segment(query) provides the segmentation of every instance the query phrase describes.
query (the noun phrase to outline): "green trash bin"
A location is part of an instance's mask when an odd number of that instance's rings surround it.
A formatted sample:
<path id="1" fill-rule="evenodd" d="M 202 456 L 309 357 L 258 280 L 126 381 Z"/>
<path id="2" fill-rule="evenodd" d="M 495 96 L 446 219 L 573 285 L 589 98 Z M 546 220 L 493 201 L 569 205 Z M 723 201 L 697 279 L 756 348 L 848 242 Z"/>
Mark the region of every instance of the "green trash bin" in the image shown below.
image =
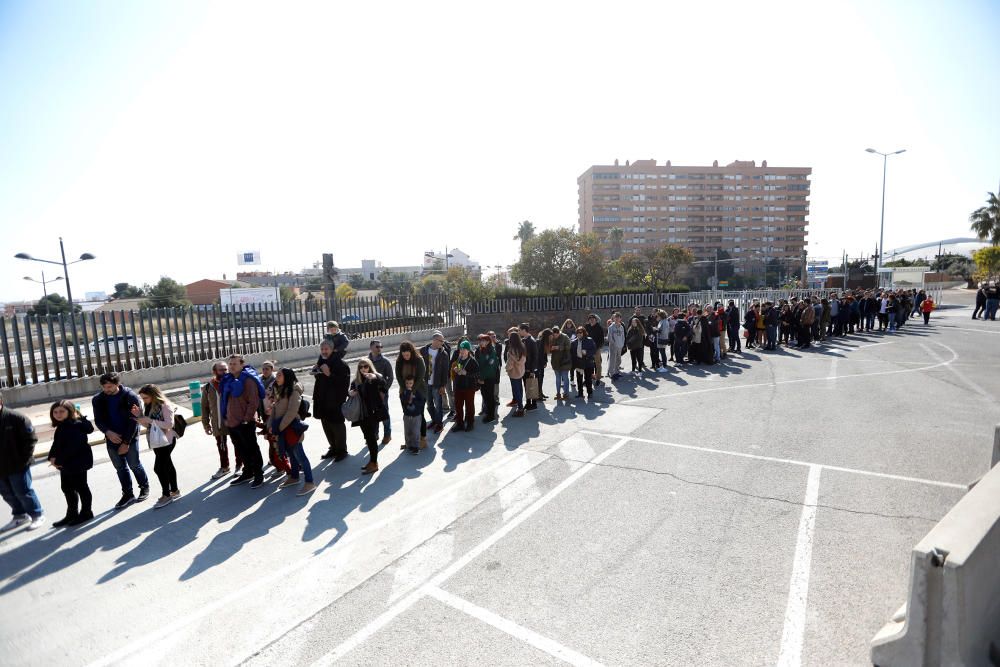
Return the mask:
<path id="1" fill-rule="evenodd" d="M 189 383 L 189 393 L 193 414 L 193 416 L 197 418 L 202 416 L 201 407 L 201 383 L 194 381 Z"/>

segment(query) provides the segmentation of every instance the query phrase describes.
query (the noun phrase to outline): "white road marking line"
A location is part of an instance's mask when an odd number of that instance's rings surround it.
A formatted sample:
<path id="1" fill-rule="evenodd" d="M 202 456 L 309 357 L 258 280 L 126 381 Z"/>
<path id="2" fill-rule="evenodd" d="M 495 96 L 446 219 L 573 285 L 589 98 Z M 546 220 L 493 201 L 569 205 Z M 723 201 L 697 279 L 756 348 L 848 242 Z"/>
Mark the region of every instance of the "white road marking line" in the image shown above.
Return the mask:
<path id="1" fill-rule="evenodd" d="M 804 378 L 759 383 L 730 385 L 697 390 L 682 390 L 667 394 L 648 396 L 622 401 L 623 405 L 650 400 L 675 398 L 710 392 L 768 387 L 773 387 L 781 385 L 821 381 L 827 381 L 827 376 Z M 958 354 L 943 344 L 936 341 L 931 341 L 946 348 L 953 354 L 952 359 L 934 364 L 915 368 L 840 375 L 838 379 L 859 378 L 919 372 L 933 369 L 949 365 L 958 359 Z"/>
<path id="2" fill-rule="evenodd" d="M 621 437 L 618 442 L 583 465 L 550 491 L 463 556 L 455 561 L 447 568 L 430 579 L 425 586 L 438 587 L 455 574 L 540 510 L 553 499 L 630 441 L 630 437 Z M 399 601 L 342 643 L 313 663 L 312 667 L 317 667 L 329 665 L 356 648 L 391 622 L 425 595 L 423 587 Z"/>
<path id="3" fill-rule="evenodd" d="M 553 640 L 538 634 L 512 621 L 457 596 L 451 594 L 435 586 L 427 586 L 423 589 L 426 594 L 435 599 L 500 630 L 552 656 L 572 665 L 599 667 L 601 664 Z"/>
<path id="4" fill-rule="evenodd" d="M 783 629 L 777 666 L 782 667 L 798 667 L 801 663 L 802 647 L 804 636 L 809 583 L 819 488 L 822 466 L 810 465 L 805 496 L 801 513 Z"/>
<path id="5" fill-rule="evenodd" d="M 296 572 L 319 556 L 314 553 L 283 567 L 269 572 L 247 583 L 247 585 L 195 610 L 181 618 L 165 624 L 159 630 L 147 634 L 114 651 L 90 663 L 89 667 L 100 667 L 121 662 L 133 654 L 142 651 L 148 652 L 154 649 L 153 643 L 167 640 L 185 628 L 201 621 L 208 616 L 248 595 L 279 582 L 289 574 Z M 504 458 L 492 465 L 431 495 L 400 512 L 386 517 L 365 528 L 350 531 L 337 546 L 343 547 L 401 518 L 421 511 L 428 506 L 435 506 L 444 498 L 483 476 L 487 475 L 504 466 L 519 462 L 528 456 L 529 450 L 521 450 L 514 457 Z M 537 465 L 549 459 L 546 455 L 531 466 Z"/>
<path id="6" fill-rule="evenodd" d="M 978 333 L 993 334 L 1000 334 L 1000 331 L 993 331 L 982 329 L 973 329 L 969 328 L 957 327 L 949 325 L 943 325 L 944 328 L 955 330 L 965 331 Z"/>
<path id="7" fill-rule="evenodd" d="M 981 387 L 968 378 L 964 373 L 954 366 L 948 366 L 948 370 L 954 374 L 959 380 L 975 393 L 981 397 L 992 403 L 996 401 L 996 398 Z M 927 346 L 922 343 L 920 345 L 932 358 L 940 360 L 940 356 Z"/>
<path id="8" fill-rule="evenodd" d="M 852 349 L 858 349 L 856 350 L 864 349 L 876 346 L 892 344 L 896 343 L 898 341 L 882 341 L 884 342 L 874 343 L 859 346 Z"/>
<path id="9" fill-rule="evenodd" d="M 827 378 L 829 380 L 835 380 L 837 377 L 837 373 L 838 357 L 834 356 L 835 357 L 831 357 L 831 364 L 829 374 Z"/>
<path id="10" fill-rule="evenodd" d="M 675 448 L 763 461 L 809 467 L 816 465 L 820 465 L 826 469 L 835 471 L 898 481 L 909 482 L 968 491 L 968 485 L 914 477 L 851 468 L 762 455 L 731 451 L 659 441 L 636 437 L 629 437 L 632 441 L 652 444 Z M 620 437 L 616 434 L 604 433 L 595 431 L 579 431 L 585 434 L 613 438 Z"/>
<path id="11" fill-rule="evenodd" d="M 429 569 L 434 569 L 435 564 L 450 562 L 453 558 L 454 543 L 455 539 L 452 533 L 442 532 L 436 534 L 429 540 L 404 556 L 397 564 L 390 596 L 388 602 L 394 602 L 419 587 L 425 580 Z"/>
<path id="12" fill-rule="evenodd" d="M 537 484 L 537 480 L 532 473 L 528 472 L 498 492 L 498 498 L 502 512 L 501 523 L 505 522 L 543 495 Z M 450 559 L 438 562 L 448 562 Z"/>

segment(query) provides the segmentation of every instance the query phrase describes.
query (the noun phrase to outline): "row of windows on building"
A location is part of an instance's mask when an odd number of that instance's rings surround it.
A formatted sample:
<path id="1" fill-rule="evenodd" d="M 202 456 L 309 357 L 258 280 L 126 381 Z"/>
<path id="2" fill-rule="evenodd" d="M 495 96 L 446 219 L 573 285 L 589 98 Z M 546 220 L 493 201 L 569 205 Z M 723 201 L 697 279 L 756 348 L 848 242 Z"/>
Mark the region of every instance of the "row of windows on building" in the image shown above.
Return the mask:
<path id="1" fill-rule="evenodd" d="M 630 226 L 622 228 L 623 232 L 630 233 L 660 233 L 664 232 L 717 233 L 763 232 L 768 233 L 785 231 L 792 232 L 804 232 L 804 228 L 796 227 L 786 227 L 770 225 L 761 225 L 759 226 L 691 226 L 687 227 L 681 226 L 657 227 Z M 736 237 L 736 241 L 741 240 Z"/>
<path id="2" fill-rule="evenodd" d="M 631 206 L 613 206 L 598 206 L 592 209 L 596 212 L 655 212 L 698 211 L 721 212 L 803 212 L 807 210 L 807 206 L 791 205 L 786 207 L 770 205 L 766 206 L 745 206 L 741 207 L 729 206 L 648 206 L 643 205 Z"/>
<path id="3" fill-rule="evenodd" d="M 643 194 L 637 195 L 624 195 L 630 201 L 653 201 L 657 200 L 668 201 L 790 201 L 803 202 L 807 201 L 807 196 L 767 195 L 744 196 L 740 195 L 676 195 L 660 196 Z M 594 195 L 591 200 L 595 202 L 604 201 L 623 201 L 623 196 L 619 194 L 606 194 L 602 195 Z"/>
<path id="4" fill-rule="evenodd" d="M 746 186 L 728 185 L 684 186 L 665 185 L 629 184 L 599 184 L 594 186 L 595 190 L 632 191 L 641 191 L 658 189 L 671 191 L 682 190 L 721 191 L 779 191 L 783 190 L 792 191 L 808 191 L 810 188 L 809 184 L 758 185 Z"/>
<path id="5" fill-rule="evenodd" d="M 800 229 L 804 229 L 805 218 L 801 216 L 706 216 L 702 217 L 674 216 L 663 217 L 639 216 L 624 217 L 620 216 L 595 216 L 591 217 L 594 223 L 630 223 L 659 222 L 663 223 L 670 222 L 697 222 L 708 223 L 712 222 L 727 223 L 754 222 L 772 222 L 803 223 Z"/>
<path id="6" fill-rule="evenodd" d="M 808 174 L 722 174 L 680 173 L 657 174 L 606 172 L 593 172 L 593 180 L 653 180 L 657 179 L 676 180 L 680 179 L 693 180 L 760 180 L 771 181 L 794 180 L 803 180 L 808 178 Z"/>

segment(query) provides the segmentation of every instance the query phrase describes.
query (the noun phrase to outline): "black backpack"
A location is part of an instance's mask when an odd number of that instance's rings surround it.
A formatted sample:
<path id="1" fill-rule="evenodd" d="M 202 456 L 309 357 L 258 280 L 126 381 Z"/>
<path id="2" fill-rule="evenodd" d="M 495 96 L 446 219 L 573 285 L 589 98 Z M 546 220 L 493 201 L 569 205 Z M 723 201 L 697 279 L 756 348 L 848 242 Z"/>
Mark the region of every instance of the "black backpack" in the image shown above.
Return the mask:
<path id="1" fill-rule="evenodd" d="M 311 406 L 309 401 L 303 397 L 300 401 L 298 409 L 298 418 L 301 420 L 305 420 L 311 416 L 310 410 Z"/>
<path id="2" fill-rule="evenodd" d="M 187 423 L 186 419 L 179 414 L 180 413 L 175 413 L 173 420 L 173 428 L 174 432 L 178 438 L 182 437 L 184 434 L 186 429 Z"/>

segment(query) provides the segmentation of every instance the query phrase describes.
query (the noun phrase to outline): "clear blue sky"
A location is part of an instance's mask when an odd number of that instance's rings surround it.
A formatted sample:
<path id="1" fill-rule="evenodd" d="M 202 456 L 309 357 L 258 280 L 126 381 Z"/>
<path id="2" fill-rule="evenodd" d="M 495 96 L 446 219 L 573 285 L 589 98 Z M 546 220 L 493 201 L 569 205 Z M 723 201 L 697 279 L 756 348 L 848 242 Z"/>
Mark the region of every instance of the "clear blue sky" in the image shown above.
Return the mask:
<path id="1" fill-rule="evenodd" d="M 373 257 L 387 264 L 418 264 L 423 251 L 457 245 L 485 266 L 515 261 L 514 227 L 525 218 L 542 228 L 577 224 L 576 177 L 592 164 L 647 158 L 693 165 L 744 159 L 814 168 L 809 253 L 820 258 L 873 252 L 877 237 L 882 163 L 863 149 L 908 150 L 890 162 L 886 215 L 886 248 L 968 234 L 967 215 L 1000 186 L 1000 2 L 695 3 L 649 2 L 475 5 L 467 3 L 344 3 L 0 2 L 0 221 L 5 259 L 19 251 L 55 259 L 61 234 L 72 257 L 90 251 L 99 258 L 72 268 L 74 292 L 107 290 L 118 280 L 139 284 L 167 275 L 185 281 L 236 273 L 236 252 L 261 249 L 266 269 L 299 269 L 331 250 L 342 267 Z M 40 290 L 23 279 L 43 266 L 7 258 L 0 265 L 0 301 L 35 298 Z"/>

